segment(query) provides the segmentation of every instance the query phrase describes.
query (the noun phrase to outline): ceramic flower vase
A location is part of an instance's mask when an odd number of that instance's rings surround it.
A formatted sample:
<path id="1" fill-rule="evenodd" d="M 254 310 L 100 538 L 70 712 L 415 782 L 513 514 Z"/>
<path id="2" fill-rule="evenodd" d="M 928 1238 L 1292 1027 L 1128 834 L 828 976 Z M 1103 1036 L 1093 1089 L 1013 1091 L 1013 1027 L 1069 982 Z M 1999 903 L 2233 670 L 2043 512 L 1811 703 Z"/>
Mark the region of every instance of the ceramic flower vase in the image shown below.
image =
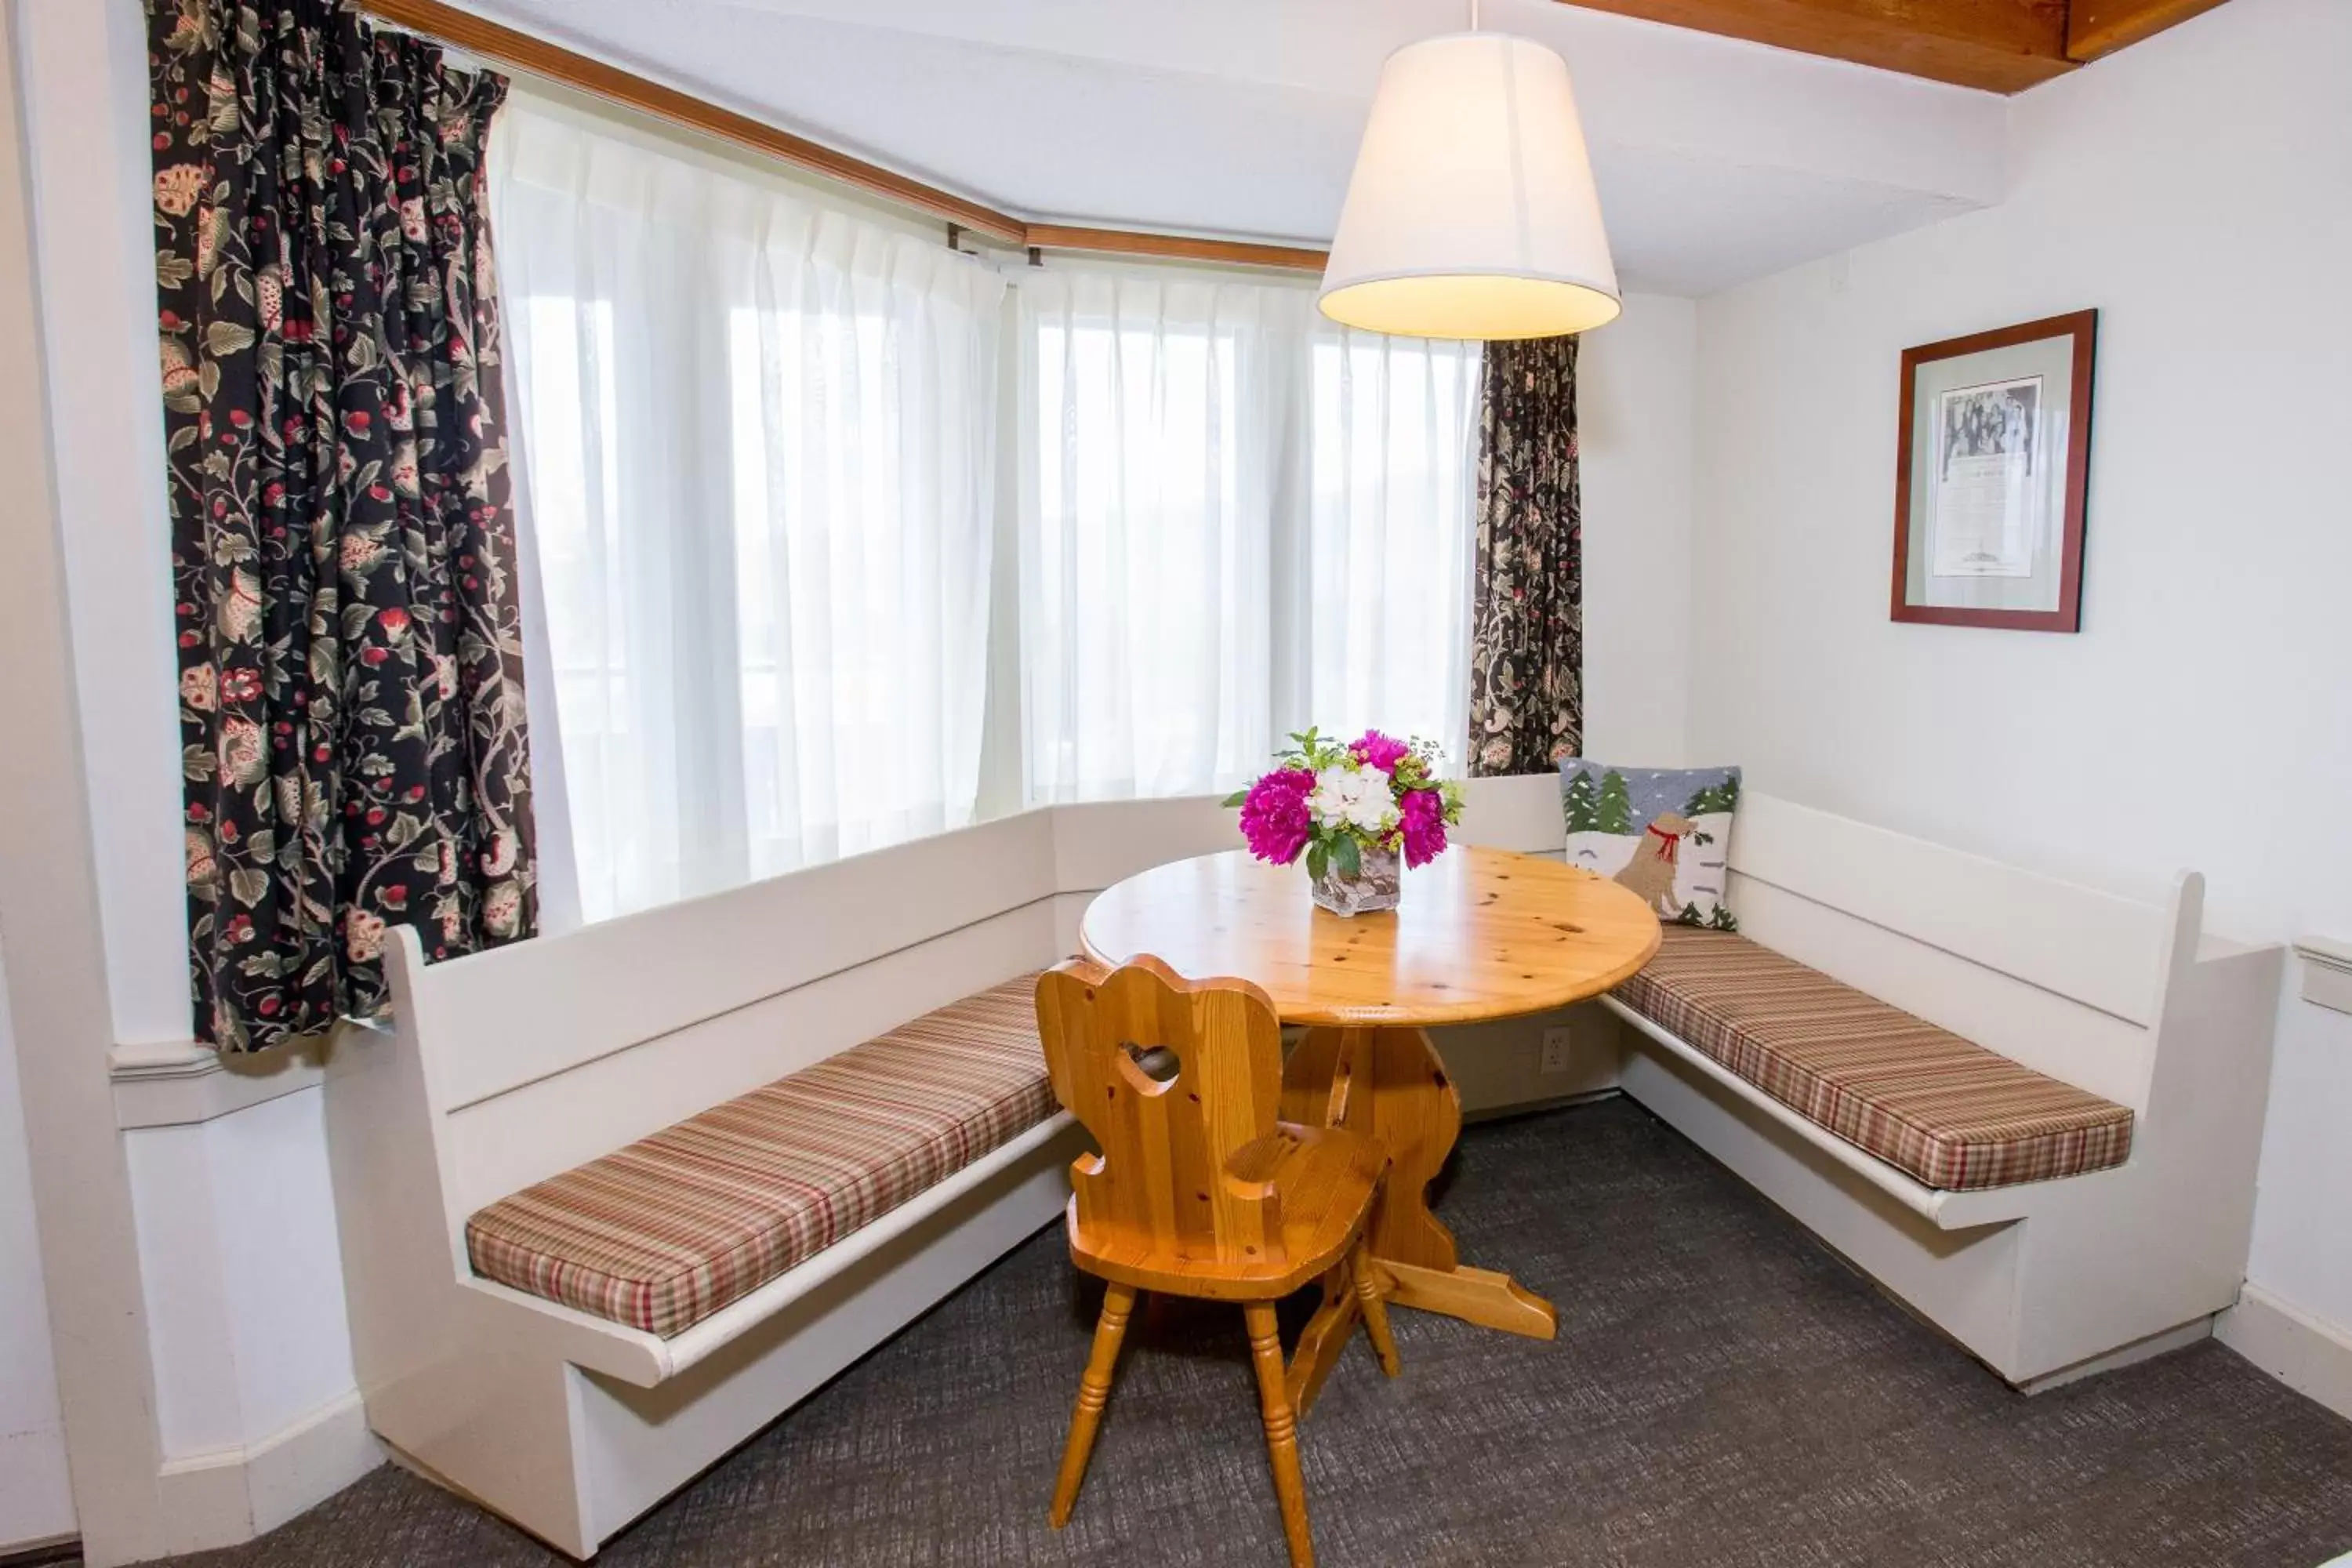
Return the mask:
<path id="1" fill-rule="evenodd" d="M 1395 849 L 1362 849 L 1357 872 L 1352 876 L 1342 873 L 1335 858 L 1326 864 L 1323 874 L 1311 879 L 1312 900 L 1317 906 L 1344 917 L 1395 909 L 1400 902 L 1402 874 L 1399 854 Z"/>

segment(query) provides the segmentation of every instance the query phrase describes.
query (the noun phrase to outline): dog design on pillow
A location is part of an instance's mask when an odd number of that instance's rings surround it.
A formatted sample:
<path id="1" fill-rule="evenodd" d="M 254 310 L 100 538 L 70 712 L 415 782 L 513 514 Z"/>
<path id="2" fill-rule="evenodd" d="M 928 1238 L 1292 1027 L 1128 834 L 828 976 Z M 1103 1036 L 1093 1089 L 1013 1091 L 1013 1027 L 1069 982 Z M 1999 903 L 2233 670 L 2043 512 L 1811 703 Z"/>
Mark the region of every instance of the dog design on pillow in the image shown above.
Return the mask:
<path id="1" fill-rule="evenodd" d="M 1681 915 L 1683 904 L 1675 892 L 1684 840 L 1698 831 L 1696 824 L 1676 812 L 1664 812 L 1648 823 L 1631 858 L 1612 879 L 1640 897 L 1655 912 L 1669 919 Z"/>

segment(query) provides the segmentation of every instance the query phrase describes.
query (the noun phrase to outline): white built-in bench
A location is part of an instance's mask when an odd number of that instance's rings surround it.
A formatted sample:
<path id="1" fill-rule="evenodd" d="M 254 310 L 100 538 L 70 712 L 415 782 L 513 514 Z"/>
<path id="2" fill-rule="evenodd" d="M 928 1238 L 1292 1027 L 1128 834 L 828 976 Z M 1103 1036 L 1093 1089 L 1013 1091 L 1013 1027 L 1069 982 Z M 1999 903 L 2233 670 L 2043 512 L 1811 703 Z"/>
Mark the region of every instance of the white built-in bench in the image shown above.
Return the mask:
<path id="1" fill-rule="evenodd" d="M 1635 992 L 1608 999 L 1635 1045 L 1622 1068 L 1621 1088 L 1763 1192 L 2016 1386 L 2041 1388 L 2200 1338 L 2240 1290 L 2249 1242 L 2282 952 L 2236 944 L 2201 933 L 2202 879 L 2182 873 L 2165 906 L 2117 898 L 1751 792 L 1743 795 L 1730 841 L 1729 900 L 1747 938 L 2008 1058 L 2133 1112 L 2125 1163 L 2062 1178 L 1964 1190 L 1928 1184 L 1817 1123 L 1656 1020 L 1663 1009 Z"/>
<path id="2" fill-rule="evenodd" d="M 371 1425 L 399 1458 L 583 1559 L 614 1533 L 1059 1213 L 1078 1141 L 1066 1115 L 1055 1111 L 801 1261 L 706 1313 L 648 1319 L 667 1335 L 477 1275 L 468 1259 L 468 1220 L 504 1215 L 504 1241 L 530 1238 L 500 1203 L 646 1136 L 1046 964 L 1060 952 L 1051 817 L 1040 813 L 430 967 L 406 932 L 390 957 L 396 1033 L 337 1053 L 326 1084 L 330 1137 L 357 1368 Z"/>
<path id="3" fill-rule="evenodd" d="M 428 967 L 405 934 L 390 954 L 396 1030 L 337 1051 L 328 1068 L 327 1113 L 355 1358 L 371 1425 L 399 1458 L 580 1558 L 1059 1213 L 1079 1137 L 1059 1113 L 1036 1122 L 761 1283 L 663 1334 L 477 1274 L 468 1255 L 468 1222 L 533 1187 L 1073 952 L 1091 893 L 1146 866 L 1234 845 L 1232 813 L 1192 799 L 1047 808 L 565 934 Z M 2031 1386 L 2194 1334 L 2235 1296 L 2245 1256 L 2280 954 L 2200 938 L 2200 883 L 2184 877 L 2168 909 L 2112 898 L 1749 793 L 1731 839 L 1732 901 L 1748 935 L 1831 975 L 2137 1113 L 2128 1163 L 2070 1179 L 1980 1191 L 1934 1191 L 1827 1132 L 1626 1008 L 1627 1030 L 1593 1006 L 1576 1015 L 1577 1071 L 1537 1080 L 1535 1026 L 1480 1026 L 1440 1036 L 1470 1099 L 1496 1101 L 1496 1063 L 1525 1058 L 1519 1099 L 1619 1086 L 1745 1177 L 2009 1379 Z M 1473 780 L 1462 841 L 1558 855 L 1564 840 L 1555 779 Z"/>

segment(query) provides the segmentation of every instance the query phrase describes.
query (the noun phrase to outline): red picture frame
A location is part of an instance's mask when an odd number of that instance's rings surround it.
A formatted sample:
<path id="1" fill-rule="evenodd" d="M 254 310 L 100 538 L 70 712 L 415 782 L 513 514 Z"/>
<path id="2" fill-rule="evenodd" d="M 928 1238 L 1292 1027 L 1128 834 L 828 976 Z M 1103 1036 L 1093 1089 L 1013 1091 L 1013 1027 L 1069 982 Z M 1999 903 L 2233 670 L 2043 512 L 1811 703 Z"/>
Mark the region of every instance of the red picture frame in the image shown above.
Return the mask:
<path id="1" fill-rule="evenodd" d="M 2098 311 L 2088 310 L 1907 349 L 1902 358 L 1890 618 L 1895 622 L 2067 633 L 2080 631 L 2083 561 Z M 2067 355 L 2072 370 L 2063 491 L 2063 523 L 2056 553 L 2058 589 L 2056 606 L 2047 609 L 1971 607 L 1912 602 L 1910 592 L 1911 552 L 1920 521 L 1914 515 L 1915 423 L 1921 368 L 1937 362 L 2060 340 L 2071 339 Z"/>

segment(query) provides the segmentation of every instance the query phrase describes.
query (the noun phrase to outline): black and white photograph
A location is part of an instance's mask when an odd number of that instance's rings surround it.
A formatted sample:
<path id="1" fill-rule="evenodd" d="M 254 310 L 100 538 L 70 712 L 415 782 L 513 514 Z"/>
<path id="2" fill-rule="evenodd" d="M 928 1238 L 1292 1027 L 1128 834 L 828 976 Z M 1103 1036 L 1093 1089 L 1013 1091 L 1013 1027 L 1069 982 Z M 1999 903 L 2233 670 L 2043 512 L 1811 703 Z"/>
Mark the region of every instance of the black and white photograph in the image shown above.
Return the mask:
<path id="1" fill-rule="evenodd" d="M 2042 532 L 2042 488 L 2036 479 L 2042 378 L 2038 375 L 1950 389 L 1938 395 L 1937 477 L 1933 497 L 1935 541 L 1931 569 L 1938 578 L 2030 577 Z"/>
<path id="2" fill-rule="evenodd" d="M 2041 399 L 2042 377 L 2036 376 L 1947 392 L 1942 397 L 1941 479 L 1950 480 L 1955 458 L 1995 457 L 2021 458 L 2025 473 L 2032 474 L 2037 467 L 2036 415 Z"/>

